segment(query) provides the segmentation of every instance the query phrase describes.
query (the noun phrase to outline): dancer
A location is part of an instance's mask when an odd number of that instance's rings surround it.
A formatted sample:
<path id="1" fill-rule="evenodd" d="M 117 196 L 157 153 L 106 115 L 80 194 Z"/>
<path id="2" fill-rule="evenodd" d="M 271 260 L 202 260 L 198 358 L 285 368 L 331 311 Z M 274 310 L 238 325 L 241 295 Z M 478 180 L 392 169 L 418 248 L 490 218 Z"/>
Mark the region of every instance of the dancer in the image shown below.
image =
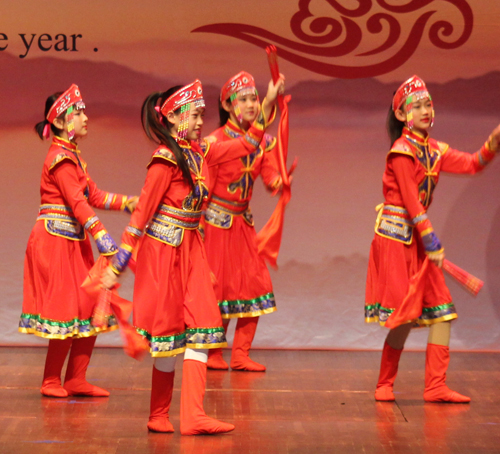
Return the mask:
<path id="1" fill-rule="evenodd" d="M 136 211 L 124 233 L 119 251 L 104 274 L 102 281 L 104 287 L 112 289 L 141 239 L 137 256 L 134 295 L 134 324 L 139 332 L 149 340 L 151 355 L 155 358 L 152 377 L 151 410 L 148 425 L 149 430 L 157 432 L 174 432 L 168 413 L 172 396 L 176 355 L 184 352 L 180 417 L 180 430 L 182 435 L 190 435 L 227 432 L 233 430 L 235 426 L 207 417 L 203 408 L 206 377 L 207 349 L 226 346 L 225 335 L 217 305 L 210 272 L 203 243 L 198 228 L 202 208 L 208 196 L 209 178 L 208 167 L 251 153 L 258 147 L 270 120 L 276 115 L 274 106 L 277 95 L 283 88 L 283 79 L 275 85 L 270 81 L 267 97 L 261 113 L 244 136 L 236 141 L 218 144 L 204 144 L 202 149 L 197 142 L 200 138 L 204 112 L 204 103 L 201 83 L 197 80 L 185 87 L 174 87 L 163 93 L 154 93 L 145 100 L 142 110 L 143 127 L 149 138 L 159 144 L 148 166 L 148 172 Z"/>
<path id="2" fill-rule="evenodd" d="M 394 312 L 407 323 L 392 328 L 389 332 L 383 348 L 380 373 L 375 395 L 376 401 L 395 401 L 393 388 L 404 343 L 412 326 L 430 326 L 426 355 L 424 400 L 428 402 L 442 402 L 465 403 L 470 402 L 470 398 L 449 389 L 445 382 L 449 358 L 449 345 L 451 322 L 457 315 L 441 269 L 444 258 L 444 249 L 434 231 L 426 213 L 431 201 L 441 171 L 462 174 L 473 174 L 482 170 L 493 158 L 500 147 L 500 126 L 493 131 L 488 140 L 477 153 L 472 154 L 456 151 L 446 144 L 430 138 L 428 132 L 433 124 L 434 116 L 433 102 L 423 81 L 414 75 L 400 86 L 394 96 L 387 124 L 392 146 L 387 158 L 386 168 L 383 177 L 383 189 L 385 201 L 379 212 L 370 252 L 366 292 L 365 318 L 367 322 L 378 322 L 383 326 Z M 404 316 L 417 310 L 418 318 Z"/>
<path id="3" fill-rule="evenodd" d="M 31 334 L 50 339 L 41 391 L 44 396 L 65 397 L 69 395 L 104 397 L 110 395 L 107 391 L 86 382 L 86 372 L 98 333 L 117 328 L 114 318 L 110 317 L 107 325 L 98 329 L 92 325 L 93 302 L 80 287 L 94 262 L 91 245 L 86 232 L 92 235 L 101 254 L 109 256 L 117 252 L 115 243 L 95 214 L 92 207 L 111 210 L 133 211 L 138 198 L 101 191 L 91 179 L 77 145 L 81 138 L 86 137 L 88 120 L 79 88 L 74 84 L 63 93 L 56 93 L 47 99 L 45 109 L 45 120 L 36 125 L 35 129 L 41 139 L 48 139 L 52 130 L 53 140 L 43 166 L 41 182 L 41 205 L 38 217 L 29 239 L 25 257 L 23 306 L 19 327 L 19 332 Z M 61 371 L 66 357 L 71 348 L 63 388 L 61 385 Z"/>
<path id="4" fill-rule="evenodd" d="M 210 199 L 204 216 L 205 245 L 210 266 L 217 279 L 216 296 L 226 332 L 230 319 L 237 318 L 237 322 L 230 365 L 233 370 L 252 371 L 265 371 L 266 367 L 250 359 L 249 353 L 256 330 L 260 315 L 274 312 L 276 308 L 271 279 L 264 260 L 258 255 L 254 223 L 249 205 L 252 195 L 254 182 L 260 173 L 267 188 L 275 193 L 281 187 L 281 178 L 278 168 L 276 139 L 266 133 L 259 147 L 254 153 L 224 163 L 211 169 Z M 259 113 L 260 105 L 254 79 L 249 73 L 242 71 L 227 81 L 222 87 L 219 104 L 220 127 L 207 138 L 210 143 L 227 142 L 244 136 Z M 228 370 L 228 365 L 223 358 L 221 348 L 209 350 L 208 369 Z"/>

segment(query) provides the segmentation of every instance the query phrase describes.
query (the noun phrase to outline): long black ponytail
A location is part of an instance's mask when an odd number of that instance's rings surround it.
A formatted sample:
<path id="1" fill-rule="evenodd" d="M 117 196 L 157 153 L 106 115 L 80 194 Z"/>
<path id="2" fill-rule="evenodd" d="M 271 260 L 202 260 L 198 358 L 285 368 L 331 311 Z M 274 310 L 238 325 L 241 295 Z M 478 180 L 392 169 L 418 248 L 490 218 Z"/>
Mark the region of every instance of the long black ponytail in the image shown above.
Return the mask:
<path id="1" fill-rule="evenodd" d="M 158 144 L 162 144 L 169 148 L 174 154 L 177 164 L 181 170 L 184 178 L 189 184 L 191 188 L 195 188 L 188 164 L 185 159 L 182 151 L 175 139 L 171 136 L 170 132 L 168 119 L 155 109 L 157 106 L 161 106 L 170 96 L 184 86 L 175 86 L 164 92 L 156 92 L 149 95 L 143 103 L 141 111 L 141 120 L 144 131 L 149 139 Z"/>
<path id="2" fill-rule="evenodd" d="M 34 128 L 38 136 L 39 136 L 43 141 L 44 137 L 43 133 L 47 124 L 49 124 L 48 120 L 46 119 L 47 115 L 51 108 L 57 100 L 64 92 L 57 92 L 47 98 L 45 105 L 44 120 L 36 124 Z M 55 135 L 61 136 L 62 130 L 58 128 L 54 125 L 50 123 L 51 132 Z"/>

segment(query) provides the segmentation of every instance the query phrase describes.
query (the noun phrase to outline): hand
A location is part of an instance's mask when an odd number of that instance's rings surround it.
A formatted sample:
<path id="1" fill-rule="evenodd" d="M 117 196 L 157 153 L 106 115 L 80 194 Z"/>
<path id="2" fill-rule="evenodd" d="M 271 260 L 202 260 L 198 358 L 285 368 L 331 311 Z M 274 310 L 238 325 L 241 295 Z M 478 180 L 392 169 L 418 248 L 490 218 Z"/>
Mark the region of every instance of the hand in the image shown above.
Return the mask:
<path id="1" fill-rule="evenodd" d="M 101 283 L 103 287 L 104 288 L 110 290 L 117 284 L 118 280 L 118 276 L 113 272 L 109 266 L 107 267 L 106 267 L 101 276 Z"/>
<path id="2" fill-rule="evenodd" d="M 490 148 L 492 151 L 498 151 L 500 147 L 500 125 L 498 125 L 493 131 L 490 136 L 489 138 L 489 142 Z"/>
<path id="3" fill-rule="evenodd" d="M 126 211 L 130 212 L 128 213 L 133 213 L 136 207 L 139 200 L 139 197 L 137 196 L 133 196 L 129 198 L 126 203 Z"/>
<path id="4" fill-rule="evenodd" d="M 285 92 L 285 76 L 280 73 L 280 77 L 277 81 L 275 85 L 272 79 L 268 85 L 268 90 L 266 96 L 267 101 L 271 104 L 275 104 L 278 94 L 282 96 Z"/>
<path id="5" fill-rule="evenodd" d="M 443 252 L 435 253 L 428 254 L 428 257 L 431 262 L 435 264 L 438 268 L 442 268 L 443 262 L 445 258 L 445 255 L 444 250 Z"/>

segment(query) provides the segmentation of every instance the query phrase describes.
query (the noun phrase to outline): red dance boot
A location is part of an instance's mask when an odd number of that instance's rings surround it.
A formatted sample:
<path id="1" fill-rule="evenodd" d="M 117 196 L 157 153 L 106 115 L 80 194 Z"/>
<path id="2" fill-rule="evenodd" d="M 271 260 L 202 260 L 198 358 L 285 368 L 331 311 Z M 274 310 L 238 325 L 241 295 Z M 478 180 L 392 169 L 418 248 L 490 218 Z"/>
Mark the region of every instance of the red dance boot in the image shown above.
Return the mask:
<path id="1" fill-rule="evenodd" d="M 214 370 L 228 370 L 229 366 L 223 358 L 222 348 L 217 348 L 215 349 L 210 349 L 208 352 L 208 357 L 207 368 Z"/>
<path id="2" fill-rule="evenodd" d="M 72 345 L 67 367 L 64 386 L 69 395 L 76 396 L 101 397 L 109 397 L 109 392 L 96 386 L 89 384 L 86 380 L 86 373 L 94 345 L 96 340 L 96 336 L 74 339 Z"/>
<path id="3" fill-rule="evenodd" d="M 154 432 L 171 433 L 175 431 L 169 420 L 169 410 L 172 397 L 175 372 L 164 372 L 160 371 L 153 366 L 150 411 L 149 421 L 147 425 L 149 430 Z"/>
<path id="4" fill-rule="evenodd" d="M 67 391 L 61 386 L 61 372 L 67 355 L 72 343 L 72 338 L 68 338 L 63 340 L 54 339 L 49 340 L 49 345 L 46 358 L 43 381 L 41 389 L 41 394 L 48 397 L 67 397 L 68 395 Z"/>
<path id="5" fill-rule="evenodd" d="M 425 382 L 424 399 L 426 402 L 455 403 L 469 403 L 471 399 L 456 392 L 449 389 L 445 384 L 446 378 L 446 373 L 450 359 L 449 352 L 449 347 L 441 345 L 427 343 L 425 371 Z"/>
<path id="6" fill-rule="evenodd" d="M 375 393 L 375 399 L 378 401 L 395 401 L 395 397 L 393 391 L 393 386 L 398 370 L 398 366 L 401 354 L 403 349 L 398 350 L 393 348 L 386 342 L 385 342 L 382 354 L 380 370 L 377 386 Z"/>
<path id="7" fill-rule="evenodd" d="M 207 416 L 203 408 L 203 401 L 205 392 L 206 376 L 206 372 L 207 368 L 206 364 L 199 361 L 187 359 L 183 361 L 183 370 L 181 396 L 180 423 L 180 430 L 182 435 L 212 434 L 229 432 L 235 429 L 234 425 L 216 420 Z"/>
<path id="8" fill-rule="evenodd" d="M 250 318 L 240 318 L 237 323 L 232 350 L 232 355 L 230 363 L 232 370 L 262 372 L 266 371 L 266 367 L 250 359 L 249 352 L 256 330 L 259 317 L 254 317 Z"/>

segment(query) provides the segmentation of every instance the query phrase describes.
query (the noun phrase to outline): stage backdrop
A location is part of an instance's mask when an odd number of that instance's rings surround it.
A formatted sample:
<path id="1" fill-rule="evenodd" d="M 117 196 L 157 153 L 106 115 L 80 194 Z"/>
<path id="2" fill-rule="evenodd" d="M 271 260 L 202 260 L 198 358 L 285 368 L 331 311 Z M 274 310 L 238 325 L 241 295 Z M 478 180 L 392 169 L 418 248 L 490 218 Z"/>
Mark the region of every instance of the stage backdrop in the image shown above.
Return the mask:
<path id="1" fill-rule="evenodd" d="M 123 1 L 70 3 L 60 0 L 46 2 L 21 0 L 0 5 L 0 178 L 1 184 L 0 343 L 7 345 L 44 345 L 47 341 L 16 333 L 21 310 L 24 250 L 39 207 L 39 180 L 47 145 L 34 136 L 33 125 L 42 119 L 45 97 L 74 83 L 81 87 L 89 118 L 89 137 L 80 145 L 92 176 L 102 189 L 138 195 L 154 145 L 146 140 L 139 121 L 140 106 L 147 94 L 201 78 L 206 93 L 207 111 L 204 133 L 208 135 L 217 125 L 217 96 L 222 83 L 242 69 L 253 73 L 263 94 L 269 77 L 264 47 L 268 43 L 276 44 L 290 95 L 290 157 L 299 157 L 277 271 L 272 271 L 278 311 L 261 319 L 254 346 L 270 348 L 380 349 L 386 331 L 376 325 L 365 325 L 363 315 L 365 276 L 375 217 L 374 207 L 383 200 L 381 178 L 389 145 L 384 128 L 386 114 L 395 88 L 414 73 L 426 80 L 436 105 L 436 123 L 431 135 L 469 153 L 477 150 L 500 120 L 497 102 L 500 83 L 499 3 L 486 0 L 259 0 Z M 486 286 L 475 299 L 450 281 L 450 287 L 460 316 L 453 326 L 452 348 L 468 350 L 500 350 L 500 159 L 478 177 L 442 177 L 429 216 L 452 261 L 483 279 Z M 258 181 L 252 206 L 258 229 L 266 222 L 275 204 Z M 127 221 L 126 215 L 98 213 L 117 241 Z M 409 348 L 424 348 L 426 329 L 410 336 Z M 118 333 L 99 336 L 98 345 L 120 345 Z M 126 275 L 123 295 L 132 299 L 133 275 Z"/>

